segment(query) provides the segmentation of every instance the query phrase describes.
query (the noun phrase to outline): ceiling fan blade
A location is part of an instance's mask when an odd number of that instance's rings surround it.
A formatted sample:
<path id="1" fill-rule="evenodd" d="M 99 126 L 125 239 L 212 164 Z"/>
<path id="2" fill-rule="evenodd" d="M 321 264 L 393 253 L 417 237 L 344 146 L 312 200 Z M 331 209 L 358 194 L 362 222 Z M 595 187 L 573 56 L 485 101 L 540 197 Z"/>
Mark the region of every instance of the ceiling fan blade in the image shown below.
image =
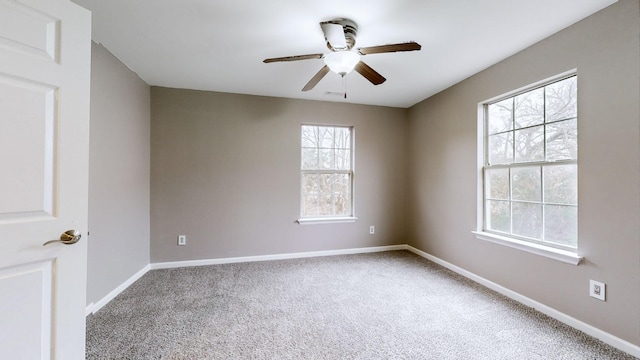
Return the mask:
<path id="1" fill-rule="evenodd" d="M 415 42 L 407 42 L 403 43 L 384 45 L 377 46 L 358 48 L 357 50 L 360 55 L 364 55 L 380 53 L 399 52 L 412 51 L 416 51 L 421 49 L 421 45 Z"/>
<path id="2" fill-rule="evenodd" d="M 317 59 L 321 59 L 324 55 L 320 53 L 321 54 L 315 54 L 299 55 L 282 57 L 265 59 L 263 62 L 266 63 L 279 62 L 296 61 L 300 60 Z"/>
<path id="3" fill-rule="evenodd" d="M 332 48 L 336 50 L 347 49 L 347 44 L 346 39 L 344 33 L 344 29 L 341 24 L 337 24 L 330 22 L 321 22 L 320 25 L 325 36 L 326 41 L 330 44 Z"/>
<path id="4" fill-rule="evenodd" d="M 363 62 L 361 61 L 355 66 L 354 70 L 359 73 L 373 84 L 377 85 L 381 84 L 387 80 L 385 78 L 373 69 Z"/>
<path id="5" fill-rule="evenodd" d="M 321 68 L 319 72 L 315 74 L 311 80 L 306 84 L 302 90 L 303 91 L 308 91 L 314 88 L 317 84 L 330 70 L 326 65 L 322 68 Z"/>

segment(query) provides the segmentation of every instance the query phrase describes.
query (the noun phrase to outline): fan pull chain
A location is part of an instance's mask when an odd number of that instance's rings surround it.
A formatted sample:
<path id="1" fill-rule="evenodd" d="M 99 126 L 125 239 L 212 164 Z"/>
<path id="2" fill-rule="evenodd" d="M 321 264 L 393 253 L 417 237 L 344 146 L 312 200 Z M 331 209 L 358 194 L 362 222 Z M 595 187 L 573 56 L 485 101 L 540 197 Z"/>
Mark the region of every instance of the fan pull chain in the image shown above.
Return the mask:
<path id="1" fill-rule="evenodd" d="M 347 99 L 347 83 L 346 76 L 344 75 L 342 75 L 342 79 L 344 91 L 344 99 Z"/>

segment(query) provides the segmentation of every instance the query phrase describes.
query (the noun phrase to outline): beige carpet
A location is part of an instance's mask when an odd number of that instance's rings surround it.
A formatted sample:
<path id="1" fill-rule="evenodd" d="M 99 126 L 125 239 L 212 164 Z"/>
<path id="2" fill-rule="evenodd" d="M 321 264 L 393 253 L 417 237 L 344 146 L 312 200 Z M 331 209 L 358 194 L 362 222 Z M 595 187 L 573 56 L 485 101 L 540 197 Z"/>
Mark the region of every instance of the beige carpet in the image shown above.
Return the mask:
<path id="1" fill-rule="evenodd" d="M 517 303 L 407 251 L 393 251 L 381 253 L 234 264 L 150 271 L 98 312 L 87 319 L 87 359 L 572 359 L 635 359 L 630 356 L 521 304 Z"/>

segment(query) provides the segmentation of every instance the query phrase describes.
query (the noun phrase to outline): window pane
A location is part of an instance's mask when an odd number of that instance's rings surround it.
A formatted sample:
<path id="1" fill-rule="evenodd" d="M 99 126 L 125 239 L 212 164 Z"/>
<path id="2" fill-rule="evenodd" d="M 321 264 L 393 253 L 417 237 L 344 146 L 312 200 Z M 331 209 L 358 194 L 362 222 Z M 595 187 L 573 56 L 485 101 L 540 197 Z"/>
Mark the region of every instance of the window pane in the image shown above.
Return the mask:
<path id="1" fill-rule="evenodd" d="M 303 195 L 302 200 L 302 216 L 314 216 L 318 215 L 319 203 L 319 195 Z"/>
<path id="2" fill-rule="evenodd" d="M 564 204 L 569 205 L 577 205 L 577 164 L 569 164 L 567 165 L 553 165 L 545 166 L 543 170 L 544 176 L 544 201 L 548 203 Z"/>
<path id="3" fill-rule="evenodd" d="M 335 150 L 331 149 L 320 149 L 320 164 L 319 168 L 322 169 L 333 169 L 335 168 L 335 164 L 334 160 Z"/>
<path id="4" fill-rule="evenodd" d="M 319 127 L 319 147 L 323 148 L 327 148 L 329 149 L 334 147 L 334 128 L 332 127 Z"/>
<path id="5" fill-rule="evenodd" d="M 336 150 L 336 156 L 335 160 L 336 164 L 336 169 L 341 170 L 347 170 L 351 169 L 351 167 L 350 150 Z"/>
<path id="6" fill-rule="evenodd" d="M 496 164 L 507 164 L 513 162 L 513 133 L 511 132 L 495 135 L 489 135 L 489 144 L 488 148 L 489 154 L 489 164 L 495 165 Z"/>
<path id="7" fill-rule="evenodd" d="M 485 172 L 485 184 L 486 188 L 485 190 L 488 198 L 495 199 L 509 200 L 509 169 L 487 169 Z"/>
<path id="8" fill-rule="evenodd" d="M 333 184 L 333 192 L 336 193 L 346 194 L 350 194 L 351 184 L 350 178 L 350 174 L 335 174 L 333 178 L 334 183 Z"/>
<path id="9" fill-rule="evenodd" d="M 512 129 L 513 120 L 512 116 L 513 110 L 513 100 L 514 99 L 510 98 L 488 106 L 488 134 L 493 134 L 510 130 Z"/>
<path id="10" fill-rule="evenodd" d="M 351 196 L 348 194 L 340 193 L 342 194 L 335 194 L 335 214 L 338 215 L 347 215 L 351 214 Z"/>
<path id="11" fill-rule="evenodd" d="M 309 169 L 317 169 L 318 167 L 318 150 L 314 148 L 303 148 L 302 151 L 302 169 L 308 170 Z"/>
<path id="12" fill-rule="evenodd" d="M 301 141 L 302 147 L 318 147 L 318 127 L 316 126 L 302 126 L 302 134 Z"/>
<path id="13" fill-rule="evenodd" d="M 545 241 L 575 248 L 577 247 L 577 207 L 565 206 L 545 205 Z"/>
<path id="14" fill-rule="evenodd" d="M 540 88 L 535 90 L 519 95 L 514 98 L 514 117 L 516 129 L 535 125 L 542 124 L 544 120 L 544 88 Z"/>
<path id="15" fill-rule="evenodd" d="M 319 176 L 319 191 L 323 194 L 329 194 L 333 192 L 334 182 L 334 174 L 322 174 L 317 176 Z"/>
<path id="16" fill-rule="evenodd" d="M 547 160 L 577 159 L 577 119 L 553 123 L 546 126 Z"/>
<path id="17" fill-rule="evenodd" d="M 335 147 L 338 149 L 351 149 L 350 130 L 349 128 L 335 128 Z"/>
<path id="18" fill-rule="evenodd" d="M 504 201 L 488 200 L 486 201 L 487 224 L 487 230 L 500 231 L 498 232 L 510 233 L 510 216 L 509 201 Z"/>
<path id="19" fill-rule="evenodd" d="M 334 213 L 333 198 L 333 194 L 324 194 L 320 196 L 321 201 L 320 206 L 319 215 L 323 215 L 324 216 L 329 215 L 333 215 Z"/>
<path id="20" fill-rule="evenodd" d="M 511 169 L 512 183 L 512 200 L 532 201 L 541 202 L 541 169 L 538 165 L 533 167 L 520 167 Z"/>
<path id="21" fill-rule="evenodd" d="M 536 126 L 536 127 L 515 131 L 515 161 L 520 162 L 539 161 L 544 160 L 544 137 L 543 126 Z"/>
<path id="22" fill-rule="evenodd" d="M 319 191 L 318 180 L 319 182 L 319 175 L 315 174 L 303 174 L 302 179 L 302 193 L 305 194 L 317 194 Z"/>
<path id="23" fill-rule="evenodd" d="M 513 234 L 530 238 L 540 240 L 542 235 L 542 208 L 541 204 L 537 204 L 513 202 L 512 204 L 513 212 Z"/>
<path id="24" fill-rule="evenodd" d="M 350 174 L 321 174 L 319 175 L 315 175 L 318 182 L 319 197 L 320 201 L 317 205 L 319 209 L 316 215 L 324 216 L 337 215 L 351 215 L 351 185 Z"/>
<path id="25" fill-rule="evenodd" d="M 546 122 L 550 122 L 560 120 L 577 117 L 577 78 L 576 76 L 548 85 L 545 90 L 546 102 Z"/>

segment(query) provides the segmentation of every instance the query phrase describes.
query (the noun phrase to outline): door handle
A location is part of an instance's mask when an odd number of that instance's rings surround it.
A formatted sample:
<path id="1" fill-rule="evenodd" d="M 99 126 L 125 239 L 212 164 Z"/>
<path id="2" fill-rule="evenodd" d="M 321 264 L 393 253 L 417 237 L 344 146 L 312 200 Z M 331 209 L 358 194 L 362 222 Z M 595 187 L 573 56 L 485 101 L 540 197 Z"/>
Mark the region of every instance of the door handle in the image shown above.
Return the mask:
<path id="1" fill-rule="evenodd" d="M 81 236 L 80 232 L 76 230 L 68 230 L 61 234 L 61 235 L 59 240 L 51 240 L 44 243 L 43 246 L 45 246 L 52 243 L 56 243 L 59 242 L 66 245 L 71 245 L 76 243 L 80 240 Z"/>

